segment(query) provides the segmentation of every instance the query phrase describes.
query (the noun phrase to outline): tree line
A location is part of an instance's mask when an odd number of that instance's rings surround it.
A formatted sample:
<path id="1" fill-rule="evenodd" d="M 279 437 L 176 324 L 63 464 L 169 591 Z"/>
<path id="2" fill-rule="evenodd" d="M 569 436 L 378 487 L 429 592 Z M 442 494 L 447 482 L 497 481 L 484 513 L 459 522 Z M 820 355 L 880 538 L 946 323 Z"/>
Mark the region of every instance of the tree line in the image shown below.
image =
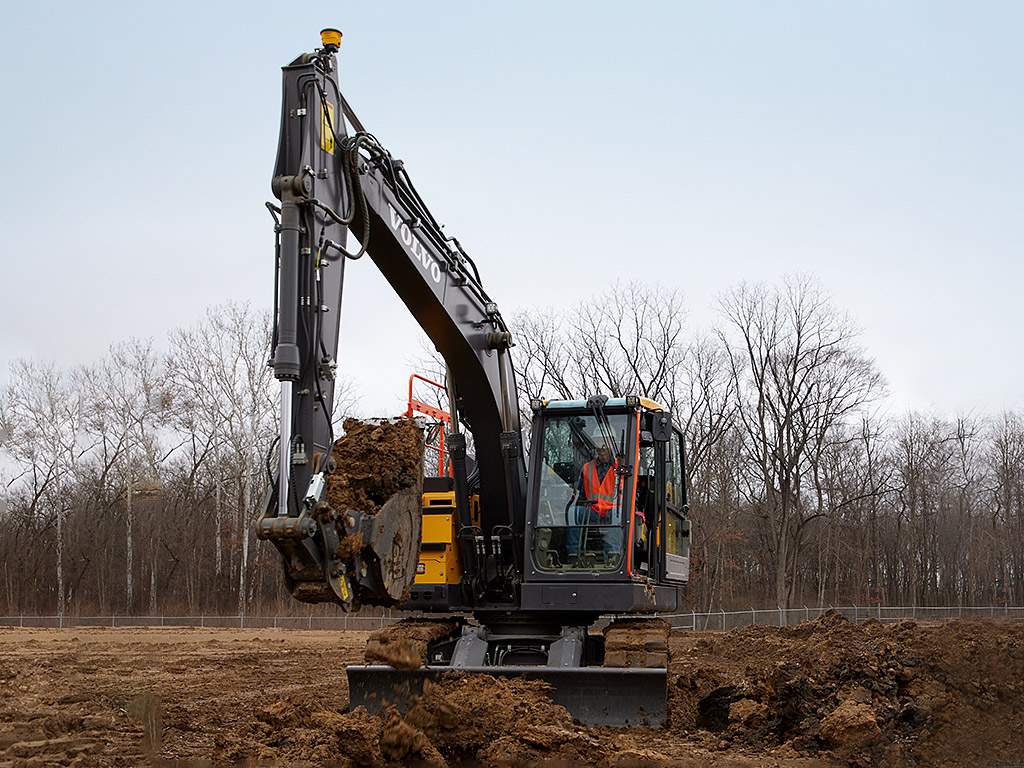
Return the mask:
<path id="1" fill-rule="evenodd" d="M 741 284 L 718 299 L 718 327 L 703 336 L 692 333 L 680 293 L 639 284 L 617 285 L 570 308 L 521 310 L 510 320 L 523 414 L 531 397 L 644 394 L 670 408 L 685 431 L 693 535 L 689 604 L 703 608 L 871 603 L 918 605 L 1024 604 L 1024 417 L 1014 412 L 950 417 L 912 412 L 887 417 L 884 375 L 859 342 L 857 328 L 813 281 L 799 277 L 774 286 Z M 268 485 L 276 423 L 276 385 L 267 364 L 271 317 L 245 306 L 229 305 L 210 309 L 198 324 L 171 332 L 163 345 L 137 340 L 118 342 L 100 361 L 66 370 L 42 361 L 15 361 L 0 403 L 0 613 L 240 613 L 306 611 L 284 593 L 278 554 L 250 534 Z M 337 416 L 345 416 L 354 404 L 353 391 L 340 386 Z"/>

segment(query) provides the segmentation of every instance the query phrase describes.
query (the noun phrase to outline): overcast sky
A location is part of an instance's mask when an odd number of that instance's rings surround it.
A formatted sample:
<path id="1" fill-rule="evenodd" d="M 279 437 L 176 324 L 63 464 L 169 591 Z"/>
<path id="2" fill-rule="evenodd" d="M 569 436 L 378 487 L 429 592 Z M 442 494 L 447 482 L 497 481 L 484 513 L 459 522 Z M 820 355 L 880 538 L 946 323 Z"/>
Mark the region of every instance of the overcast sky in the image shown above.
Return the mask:
<path id="1" fill-rule="evenodd" d="M 489 290 L 507 314 L 522 306 L 566 306 L 619 280 L 640 279 L 683 289 L 695 328 L 714 324 L 716 296 L 740 280 L 775 281 L 790 273 L 812 273 L 863 329 L 863 341 L 890 382 L 892 408 L 985 413 L 1024 405 L 1022 345 L 1024 125 L 1023 4 L 1015 2 L 707 2 L 700 3 L 498 2 L 174 3 L 19 3 L 6 5 L 0 35 L 3 44 L 0 213 L 4 265 L 0 365 L 25 356 L 72 364 L 97 358 L 111 342 L 132 335 L 162 340 L 168 329 L 197 321 L 206 306 L 231 300 L 271 304 L 273 235 L 265 208 L 277 140 L 281 65 L 317 44 L 321 26 L 338 26 L 345 34 L 341 57 L 343 89 L 363 121 L 407 166 L 434 213 L 474 256 Z M 368 260 L 347 268 L 340 372 L 356 382 L 364 414 L 400 411 L 405 378 L 421 352 L 419 331 Z"/>

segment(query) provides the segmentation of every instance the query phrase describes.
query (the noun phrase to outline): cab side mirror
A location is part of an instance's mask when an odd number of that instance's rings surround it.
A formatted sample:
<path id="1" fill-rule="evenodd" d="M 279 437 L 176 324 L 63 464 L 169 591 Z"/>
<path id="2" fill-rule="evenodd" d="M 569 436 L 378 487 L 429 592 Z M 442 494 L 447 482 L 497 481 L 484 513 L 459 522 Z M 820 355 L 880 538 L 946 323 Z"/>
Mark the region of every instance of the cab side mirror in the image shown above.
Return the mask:
<path id="1" fill-rule="evenodd" d="M 654 441 L 659 442 L 667 442 L 671 439 L 672 431 L 672 414 L 669 412 L 653 413 L 651 433 Z"/>

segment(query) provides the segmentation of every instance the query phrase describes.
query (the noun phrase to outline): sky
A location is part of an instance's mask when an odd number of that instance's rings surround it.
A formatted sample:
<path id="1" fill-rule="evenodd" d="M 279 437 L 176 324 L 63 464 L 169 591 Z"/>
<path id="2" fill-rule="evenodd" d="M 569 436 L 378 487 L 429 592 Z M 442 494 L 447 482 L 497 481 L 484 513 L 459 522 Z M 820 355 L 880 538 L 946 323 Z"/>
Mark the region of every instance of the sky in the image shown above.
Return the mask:
<path id="1" fill-rule="evenodd" d="M 1024 77 L 1024 4 L 1013 2 L 579 2 L 198 3 L 19 3 L 5 9 L 0 36 L 7 62 L 0 74 L 7 105 L 0 123 L 0 224 L 5 277 L 0 283 L 0 382 L 15 357 L 43 358 L 68 366 L 96 359 L 112 342 L 132 336 L 162 340 L 170 329 L 197 322 L 207 306 L 235 300 L 268 307 L 272 299 L 273 234 L 266 210 L 279 121 L 281 65 L 318 45 L 321 26 L 342 28 L 341 87 L 363 122 L 407 167 L 435 215 L 465 245 L 506 316 L 522 307 L 561 308 L 593 296 L 616 281 L 638 280 L 682 290 L 695 334 L 717 323 L 717 297 L 742 280 L 777 282 L 789 274 L 812 274 L 862 329 L 862 341 L 888 380 L 891 408 L 984 413 L 1024 407 L 1021 292 L 1024 287 Z M 339 373 L 353 382 L 364 414 L 400 412 L 406 377 L 423 354 L 421 333 L 369 261 L 347 267 Z"/>

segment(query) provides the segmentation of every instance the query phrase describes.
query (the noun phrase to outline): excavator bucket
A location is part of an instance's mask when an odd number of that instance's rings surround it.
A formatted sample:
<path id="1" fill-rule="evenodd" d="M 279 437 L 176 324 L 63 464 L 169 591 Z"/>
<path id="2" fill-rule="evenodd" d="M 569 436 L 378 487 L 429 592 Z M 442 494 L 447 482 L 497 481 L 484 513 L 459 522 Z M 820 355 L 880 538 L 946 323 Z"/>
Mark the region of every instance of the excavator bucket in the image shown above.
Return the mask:
<path id="1" fill-rule="evenodd" d="M 543 681 L 549 685 L 552 702 L 565 707 L 575 720 L 585 725 L 660 728 L 667 724 L 667 670 L 663 668 L 642 668 L 511 666 L 464 667 L 456 669 L 446 666 L 429 666 L 408 670 L 382 665 L 349 665 L 347 671 L 350 709 L 361 706 L 373 713 L 392 705 L 404 714 L 423 693 L 425 681 L 438 681 L 446 676 L 481 674 Z"/>

